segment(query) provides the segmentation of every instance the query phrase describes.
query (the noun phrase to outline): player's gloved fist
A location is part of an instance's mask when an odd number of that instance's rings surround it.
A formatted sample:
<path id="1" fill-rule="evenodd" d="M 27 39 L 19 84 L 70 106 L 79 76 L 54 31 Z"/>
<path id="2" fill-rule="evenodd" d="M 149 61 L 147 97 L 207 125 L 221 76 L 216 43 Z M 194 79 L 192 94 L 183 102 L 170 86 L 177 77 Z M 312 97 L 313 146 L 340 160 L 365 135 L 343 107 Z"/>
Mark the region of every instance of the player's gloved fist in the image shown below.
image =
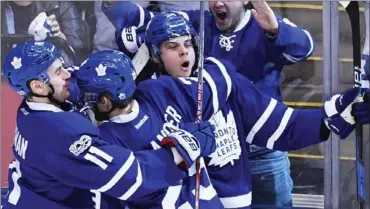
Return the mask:
<path id="1" fill-rule="evenodd" d="M 198 140 L 193 135 L 186 131 L 181 129 L 180 129 L 171 133 L 166 137 L 162 138 L 161 145 L 164 147 L 175 147 L 178 153 L 182 158 L 182 162 L 180 162 L 179 166 L 183 168 L 188 169 L 200 155 L 201 151 L 199 150 L 201 149 Z"/>
<path id="2" fill-rule="evenodd" d="M 47 23 L 47 14 L 44 12 L 42 12 L 38 14 L 30 24 L 28 30 L 28 34 L 33 35 L 36 42 L 37 41 L 42 41 L 51 36 L 52 30 L 51 32 L 52 27 Z"/>
<path id="3" fill-rule="evenodd" d="M 211 154 L 215 151 L 216 147 L 216 142 L 214 134 L 215 128 L 211 123 L 207 122 L 202 122 L 198 123 L 187 123 L 183 126 L 181 128 L 187 131 L 196 137 L 199 142 L 201 150 L 200 157 L 205 157 Z"/>
<path id="4" fill-rule="evenodd" d="M 353 88 L 347 90 L 341 94 L 337 94 L 328 99 L 324 104 L 323 110 L 324 116 L 324 121 L 329 130 L 340 136 L 341 139 L 344 139 L 354 130 L 356 121 L 354 116 L 353 111 L 354 104 L 360 104 L 364 102 L 364 93 L 361 88 Z"/>
<path id="5" fill-rule="evenodd" d="M 161 145 L 164 147 L 175 147 L 180 156 L 184 159 L 182 161 L 179 165 L 182 167 L 187 169 L 192 166 L 195 160 L 200 156 L 207 156 L 215 151 L 216 147 L 214 133 L 214 126 L 207 122 L 203 122 L 199 123 L 188 123 L 181 127 L 182 128 L 170 134 L 162 140 Z"/>
<path id="6" fill-rule="evenodd" d="M 131 26 L 133 27 L 129 27 L 123 28 L 123 30 L 119 33 L 118 31 L 116 34 L 116 41 L 120 51 L 124 53 L 129 56 L 132 56 L 137 52 L 141 45 L 145 40 L 145 28 L 143 27 L 138 28 L 135 26 Z"/>
<path id="7" fill-rule="evenodd" d="M 362 91 L 364 102 L 357 103 L 353 105 L 353 107 L 352 114 L 354 115 L 356 123 L 363 125 L 366 124 L 370 124 L 370 89 L 361 88 Z"/>

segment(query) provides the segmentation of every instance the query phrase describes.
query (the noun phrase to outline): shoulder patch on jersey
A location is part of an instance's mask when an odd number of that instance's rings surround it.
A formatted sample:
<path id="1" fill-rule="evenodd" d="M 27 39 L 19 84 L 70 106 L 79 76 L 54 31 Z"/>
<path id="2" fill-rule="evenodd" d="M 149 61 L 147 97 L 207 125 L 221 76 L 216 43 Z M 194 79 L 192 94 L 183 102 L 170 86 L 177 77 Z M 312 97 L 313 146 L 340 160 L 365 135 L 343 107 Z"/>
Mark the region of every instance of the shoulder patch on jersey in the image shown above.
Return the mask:
<path id="1" fill-rule="evenodd" d="M 72 153 L 76 156 L 77 156 L 85 151 L 85 150 L 91 146 L 92 142 L 92 138 L 90 136 L 86 135 L 82 135 L 79 140 L 76 141 L 69 147 L 69 151 Z"/>

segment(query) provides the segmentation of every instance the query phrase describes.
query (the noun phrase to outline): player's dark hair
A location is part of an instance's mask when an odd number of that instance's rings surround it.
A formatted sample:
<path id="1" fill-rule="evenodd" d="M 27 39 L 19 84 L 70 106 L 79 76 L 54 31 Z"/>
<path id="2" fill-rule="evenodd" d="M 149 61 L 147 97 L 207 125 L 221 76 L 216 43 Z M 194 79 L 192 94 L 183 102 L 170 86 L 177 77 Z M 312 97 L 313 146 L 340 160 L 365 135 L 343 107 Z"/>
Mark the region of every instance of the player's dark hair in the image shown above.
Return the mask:
<path id="1" fill-rule="evenodd" d="M 99 99 L 100 102 L 103 96 L 104 96 L 108 98 L 112 103 L 112 110 L 111 108 L 110 112 L 114 110 L 115 108 L 122 109 L 123 109 L 129 106 L 134 100 L 133 96 L 129 98 L 127 98 L 121 101 L 115 101 L 112 96 L 109 92 L 105 92 L 101 94 L 100 94 L 98 99 Z"/>

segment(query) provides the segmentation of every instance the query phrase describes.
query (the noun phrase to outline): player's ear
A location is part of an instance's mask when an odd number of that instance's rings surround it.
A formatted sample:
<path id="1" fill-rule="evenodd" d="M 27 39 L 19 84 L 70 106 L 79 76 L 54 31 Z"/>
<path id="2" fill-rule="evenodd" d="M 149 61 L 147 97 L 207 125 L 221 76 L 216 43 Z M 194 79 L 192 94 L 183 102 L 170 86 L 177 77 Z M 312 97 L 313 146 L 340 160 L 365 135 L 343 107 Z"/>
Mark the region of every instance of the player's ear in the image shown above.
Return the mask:
<path id="1" fill-rule="evenodd" d="M 98 105 L 103 112 L 105 112 L 109 111 L 112 107 L 113 105 L 110 94 L 108 93 L 103 93 L 99 98 L 99 103 Z"/>
<path id="2" fill-rule="evenodd" d="M 32 93 L 33 92 L 34 94 L 41 95 L 46 95 L 46 91 L 47 87 L 44 83 L 37 79 L 33 79 L 35 80 L 31 80 L 28 85 Z"/>
<path id="3" fill-rule="evenodd" d="M 102 105 L 107 106 L 109 104 L 110 100 L 106 94 L 103 94 L 99 99 L 99 101 Z"/>

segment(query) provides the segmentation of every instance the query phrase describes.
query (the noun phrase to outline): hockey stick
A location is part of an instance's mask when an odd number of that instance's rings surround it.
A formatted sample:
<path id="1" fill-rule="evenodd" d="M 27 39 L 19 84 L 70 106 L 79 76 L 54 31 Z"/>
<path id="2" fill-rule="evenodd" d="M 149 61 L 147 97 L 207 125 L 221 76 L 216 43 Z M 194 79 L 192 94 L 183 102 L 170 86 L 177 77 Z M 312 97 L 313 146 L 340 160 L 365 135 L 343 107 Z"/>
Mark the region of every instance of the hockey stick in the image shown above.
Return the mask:
<path id="1" fill-rule="evenodd" d="M 142 43 L 138 51 L 135 55 L 132 60 L 132 63 L 135 69 L 136 75 L 136 76 L 135 80 L 148 62 L 150 58 L 149 51 L 145 43 Z"/>
<path id="2" fill-rule="evenodd" d="M 366 1 L 368 2 L 364 2 L 365 8 L 365 12 L 366 33 L 364 47 L 362 52 L 361 69 L 361 74 L 365 76 L 363 77 L 362 75 L 362 83 L 361 81 L 362 88 L 370 88 L 370 1 Z"/>
<path id="3" fill-rule="evenodd" d="M 353 52 L 354 77 L 354 87 L 361 87 L 361 49 L 360 26 L 360 19 L 359 6 L 358 2 L 354 1 L 344 1 L 339 2 L 346 10 L 349 16 L 351 25 L 352 32 Z M 356 162 L 357 184 L 357 192 L 358 208 L 363 209 L 365 206 L 365 173 L 363 154 L 363 130 L 361 125 L 356 125 L 355 132 L 356 130 Z"/>
<path id="4" fill-rule="evenodd" d="M 197 108 L 196 119 L 199 124 L 202 119 L 202 114 L 203 92 L 203 77 L 204 55 L 204 5 L 205 1 L 200 1 L 200 11 L 199 40 L 198 57 L 199 55 L 198 66 L 198 81 Z M 200 161 L 199 157 L 196 161 L 196 178 L 195 199 L 195 209 L 199 209 L 200 195 Z"/>

